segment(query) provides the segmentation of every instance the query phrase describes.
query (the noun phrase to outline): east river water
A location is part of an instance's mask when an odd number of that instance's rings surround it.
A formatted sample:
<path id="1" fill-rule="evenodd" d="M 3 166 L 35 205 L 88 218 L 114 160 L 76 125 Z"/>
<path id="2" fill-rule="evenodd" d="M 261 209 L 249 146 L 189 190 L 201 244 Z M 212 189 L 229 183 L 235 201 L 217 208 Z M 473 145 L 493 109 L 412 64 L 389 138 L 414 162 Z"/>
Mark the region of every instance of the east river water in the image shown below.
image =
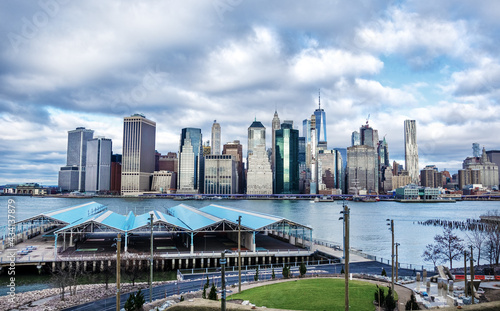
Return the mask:
<path id="1" fill-rule="evenodd" d="M 379 202 L 347 202 L 351 211 L 350 224 L 350 235 L 351 247 L 361 250 L 366 253 L 387 259 L 391 257 L 391 235 L 386 219 L 394 219 L 395 229 L 395 242 L 400 243 L 399 250 L 399 261 L 403 264 L 428 265 L 432 264 L 423 261 L 421 256 L 427 244 L 432 243 L 434 235 L 442 233 L 442 228 L 438 227 L 418 225 L 418 222 L 430 219 L 437 219 L 463 221 L 469 218 L 476 218 L 490 210 L 500 209 L 500 203 L 492 201 L 465 201 L 467 202 L 429 204 L 423 203 L 401 203 L 389 201 Z M 343 233 L 342 222 L 339 218 L 342 207 L 342 201 L 316 203 L 306 200 L 204 200 L 176 201 L 168 199 L 110 198 L 94 198 L 82 199 L 78 198 L 24 197 L 17 196 L 13 197 L 1 196 L 0 225 L 7 225 L 7 210 L 9 198 L 15 200 L 16 220 L 21 220 L 40 213 L 63 207 L 73 206 L 91 201 L 95 201 L 105 205 L 111 210 L 123 214 L 133 211 L 138 215 L 154 209 L 164 212 L 168 208 L 182 203 L 197 207 L 201 207 L 211 204 L 216 204 L 280 216 L 313 228 L 313 238 L 329 241 L 341 244 Z M 465 233 L 456 230 L 456 234 L 466 239 Z M 454 266 L 460 266 L 460 262 L 456 262 Z"/>

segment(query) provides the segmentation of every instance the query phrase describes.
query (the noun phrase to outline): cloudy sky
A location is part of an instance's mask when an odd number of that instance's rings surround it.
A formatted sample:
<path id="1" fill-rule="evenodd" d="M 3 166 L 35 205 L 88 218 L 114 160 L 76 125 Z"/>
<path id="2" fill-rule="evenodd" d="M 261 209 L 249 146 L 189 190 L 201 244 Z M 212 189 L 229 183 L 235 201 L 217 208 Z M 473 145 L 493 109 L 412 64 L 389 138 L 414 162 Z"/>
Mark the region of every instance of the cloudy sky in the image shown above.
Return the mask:
<path id="1" fill-rule="evenodd" d="M 223 142 L 239 139 L 246 146 L 248 125 L 257 117 L 269 130 L 275 107 L 281 120 L 292 120 L 302 133 L 301 120 L 310 117 L 317 105 L 318 89 L 321 89 L 321 103 L 326 112 L 328 148 L 349 146 L 351 133 L 370 117 L 369 122 L 389 144 L 391 161 L 404 162 L 403 125 L 405 119 L 416 119 L 421 168 L 429 163 L 453 172 L 460 168 L 462 160 L 472 153 L 472 142 L 478 142 L 488 150 L 499 149 L 500 110 L 498 102 L 500 94 L 500 2 L 496 1 L 330 1 L 257 1 L 253 0 L 165 1 L 42 1 L 1 1 L 0 9 L 0 184 L 15 182 L 39 182 L 45 185 L 57 184 L 57 171 L 66 161 L 67 131 L 80 126 L 93 129 L 96 135 L 112 138 L 114 153 L 121 153 L 123 117 L 139 112 L 157 123 L 157 150 L 162 153 L 178 150 L 179 136 L 182 127 L 201 127 L 205 141 L 210 137 L 211 124 L 215 119 L 221 124 Z"/>

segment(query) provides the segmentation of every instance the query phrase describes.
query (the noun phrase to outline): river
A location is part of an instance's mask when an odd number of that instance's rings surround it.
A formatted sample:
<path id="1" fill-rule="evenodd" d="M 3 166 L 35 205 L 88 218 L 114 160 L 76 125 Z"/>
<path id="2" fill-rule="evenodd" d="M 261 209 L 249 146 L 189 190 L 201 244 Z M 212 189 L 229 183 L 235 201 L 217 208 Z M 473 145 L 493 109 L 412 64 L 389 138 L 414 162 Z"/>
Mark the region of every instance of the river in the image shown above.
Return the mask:
<path id="1" fill-rule="evenodd" d="M 391 234 L 386 219 L 394 219 L 395 241 L 400 244 L 399 249 L 399 262 L 420 265 L 431 265 L 422 260 L 421 256 L 426 245 L 433 242 L 433 236 L 442 233 L 442 228 L 438 227 L 418 225 L 418 221 L 438 218 L 445 220 L 451 220 L 462 221 L 468 218 L 477 218 L 488 211 L 500 208 L 500 203 L 492 201 L 472 201 L 452 203 L 430 203 L 408 204 L 389 201 L 379 202 L 347 202 L 351 211 L 350 224 L 350 235 L 351 247 L 359 249 L 368 254 L 389 259 L 391 254 Z M 211 204 L 218 204 L 280 216 L 308 226 L 313 227 L 313 238 L 325 240 L 341 244 L 343 235 L 342 222 L 339 218 L 342 207 L 342 201 L 314 203 L 307 200 L 195 200 L 182 202 L 195 207 L 201 207 Z M 133 211 L 138 215 L 154 209 L 164 212 L 166 208 L 178 205 L 180 202 L 168 199 L 110 198 L 95 198 L 83 199 L 77 198 L 27 197 L 9 197 L 15 200 L 16 220 L 18 221 L 43 212 L 63 207 L 73 206 L 84 202 L 95 201 L 105 205 L 111 210 L 123 214 Z M 0 199 L 0 224 L 7 225 L 7 200 L 10 198 L 3 195 Z M 456 230 L 456 234 L 466 239 L 465 233 Z M 458 261 L 455 266 L 461 266 Z"/>

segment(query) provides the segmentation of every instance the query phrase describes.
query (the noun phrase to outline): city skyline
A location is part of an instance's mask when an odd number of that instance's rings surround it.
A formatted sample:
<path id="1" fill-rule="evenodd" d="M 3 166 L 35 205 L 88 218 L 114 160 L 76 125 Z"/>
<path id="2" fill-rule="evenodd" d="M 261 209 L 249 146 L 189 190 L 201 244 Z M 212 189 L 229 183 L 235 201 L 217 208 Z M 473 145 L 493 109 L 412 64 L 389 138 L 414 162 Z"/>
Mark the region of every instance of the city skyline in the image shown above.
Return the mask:
<path id="1" fill-rule="evenodd" d="M 0 124 L 4 132 L 0 144 L 2 158 L 0 184 L 20 182 L 37 182 L 47 185 L 56 185 L 59 168 L 66 164 L 67 131 L 80 127 L 94 130 L 96 135 L 112 139 L 114 153 L 122 153 L 123 117 L 142 112 L 157 124 L 156 149 L 163 154 L 179 151 L 179 133 L 182 128 L 200 128 L 207 139 L 214 119 L 222 126 L 221 145 L 238 139 L 242 144 L 246 158 L 247 127 L 256 119 L 267 128 L 266 146 L 270 149 L 273 112 L 277 111 L 281 120 L 293 120 L 296 128 L 318 108 L 318 89 L 321 89 L 321 107 L 328 116 L 327 127 L 328 149 L 350 147 L 351 134 L 369 119 L 370 123 L 389 144 L 390 160 L 404 163 L 404 119 L 416 120 L 418 130 L 419 168 L 431 165 L 454 172 L 461 168 L 464 159 L 472 155 L 472 142 L 490 150 L 500 149 L 500 144 L 492 133 L 500 129 L 498 97 L 500 84 L 500 58 L 495 43 L 498 39 L 500 4 L 493 1 L 477 5 L 442 1 L 438 3 L 367 1 L 332 4 L 320 1 L 313 5 L 300 2 L 255 2 L 221 1 L 202 3 L 185 1 L 162 3 L 119 4 L 115 2 L 61 3 L 55 0 L 38 3 L 1 3 L 0 36 Z"/>

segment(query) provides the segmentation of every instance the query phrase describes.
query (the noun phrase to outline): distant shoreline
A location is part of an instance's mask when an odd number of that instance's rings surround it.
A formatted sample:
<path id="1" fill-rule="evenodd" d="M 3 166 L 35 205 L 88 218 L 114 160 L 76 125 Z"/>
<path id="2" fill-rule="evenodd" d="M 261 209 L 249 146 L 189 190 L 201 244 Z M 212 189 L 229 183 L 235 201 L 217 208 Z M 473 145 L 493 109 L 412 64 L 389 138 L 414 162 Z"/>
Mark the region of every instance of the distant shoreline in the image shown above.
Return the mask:
<path id="1" fill-rule="evenodd" d="M 323 203 L 346 200 L 352 202 L 352 195 L 309 195 L 299 194 L 263 196 L 247 195 L 227 195 L 223 196 L 196 194 L 162 194 L 128 195 L 124 196 L 120 195 L 63 195 L 59 194 L 51 195 L 8 194 L 0 193 L 0 196 L 14 196 L 44 198 L 44 197 L 57 198 L 86 199 L 97 198 L 113 198 L 136 199 L 167 199 L 179 201 L 206 200 L 216 201 L 221 200 L 293 200 L 312 201 L 315 203 Z M 388 197 L 384 195 L 380 195 L 380 201 L 390 201 L 404 203 L 445 203 L 465 201 L 500 201 L 500 195 L 474 195 L 439 199 L 431 200 L 409 200 L 397 199 L 393 197 Z M 374 198 L 378 195 L 369 195 L 367 196 L 359 196 L 365 198 Z M 365 202 L 357 201 L 361 203 L 376 203 L 372 200 Z M 315 198 L 321 199 L 318 201 L 314 201 Z"/>

